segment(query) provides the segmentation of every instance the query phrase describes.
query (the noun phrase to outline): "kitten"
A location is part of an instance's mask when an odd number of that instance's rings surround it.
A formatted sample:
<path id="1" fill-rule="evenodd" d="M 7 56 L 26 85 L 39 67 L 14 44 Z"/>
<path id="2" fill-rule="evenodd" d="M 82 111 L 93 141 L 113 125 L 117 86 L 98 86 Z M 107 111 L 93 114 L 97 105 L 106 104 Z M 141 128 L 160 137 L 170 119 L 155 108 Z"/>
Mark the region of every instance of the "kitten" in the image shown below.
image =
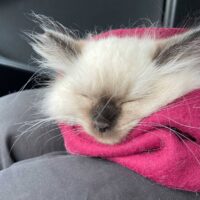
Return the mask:
<path id="1" fill-rule="evenodd" d="M 107 144 L 113 144 L 121 142 L 127 135 L 131 129 L 137 125 L 139 121 L 175 99 L 195 89 L 200 87 L 200 28 L 193 29 L 181 34 L 165 39 L 155 39 L 155 37 L 147 35 L 140 39 L 136 37 L 129 37 L 119 38 L 115 36 L 96 40 L 92 38 L 76 39 L 70 35 L 66 28 L 56 22 L 54 22 L 43 16 L 37 16 L 44 34 L 33 34 L 31 44 L 33 48 L 41 57 L 40 63 L 45 67 L 51 68 L 57 72 L 57 77 L 49 84 L 48 91 L 43 102 L 43 107 L 47 115 L 59 122 L 79 124 L 85 129 L 88 134 L 92 136 L 98 141 Z"/>

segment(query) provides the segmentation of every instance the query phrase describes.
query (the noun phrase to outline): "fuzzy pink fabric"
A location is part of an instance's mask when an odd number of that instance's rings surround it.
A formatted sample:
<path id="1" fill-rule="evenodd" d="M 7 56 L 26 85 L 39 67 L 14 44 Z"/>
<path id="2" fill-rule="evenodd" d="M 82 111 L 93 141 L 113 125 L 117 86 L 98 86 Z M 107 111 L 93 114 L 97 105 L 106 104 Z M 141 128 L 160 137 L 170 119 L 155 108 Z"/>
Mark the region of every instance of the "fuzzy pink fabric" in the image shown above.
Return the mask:
<path id="1" fill-rule="evenodd" d="M 159 111 L 142 120 L 143 124 L 133 129 L 127 138 L 123 143 L 115 145 L 107 145 L 96 142 L 94 139 L 84 132 L 84 130 L 80 131 L 81 127 L 71 126 L 65 124 L 61 124 L 60 127 L 64 140 L 67 151 L 73 154 L 83 155 L 95 157 L 101 157 L 110 160 L 130 169 L 156 182 L 171 188 L 191 191 L 200 192 L 200 90 L 195 90 L 164 107 Z M 142 37 L 146 31 L 155 35 L 159 38 L 165 38 L 183 31 L 183 29 L 172 29 L 155 28 L 151 29 L 123 29 L 110 31 L 102 34 L 95 37 L 95 39 L 100 39 L 114 34 L 120 37 L 137 35 Z M 178 137 L 174 131 L 179 130 L 180 134 Z"/>

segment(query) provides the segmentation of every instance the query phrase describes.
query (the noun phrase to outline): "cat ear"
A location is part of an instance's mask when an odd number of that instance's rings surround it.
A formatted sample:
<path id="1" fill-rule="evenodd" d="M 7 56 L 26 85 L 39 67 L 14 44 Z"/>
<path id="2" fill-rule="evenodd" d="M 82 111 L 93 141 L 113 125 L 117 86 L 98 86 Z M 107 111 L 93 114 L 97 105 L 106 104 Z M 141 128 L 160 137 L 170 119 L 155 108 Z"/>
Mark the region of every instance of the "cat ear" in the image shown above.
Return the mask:
<path id="1" fill-rule="evenodd" d="M 184 68 L 191 69 L 198 66 L 200 63 L 200 28 L 195 29 L 191 30 L 188 31 L 160 41 L 159 40 L 157 49 L 155 52 L 153 60 L 155 61 L 156 66 L 158 69 L 167 73 L 179 71 Z"/>
<path id="2" fill-rule="evenodd" d="M 35 52 L 41 57 L 38 61 L 41 66 L 51 68 L 57 72 L 66 73 L 70 70 L 69 68 L 78 57 L 81 54 L 83 45 L 84 42 L 70 35 L 66 28 L 57 22 L 55 22 L 44 16 L 38 15 L 36 17 L 37 21 L 41 22 L 40 26 L 44 32 L 44 33 L 40 34 L 36 33 L 37 34 L 29 34 L 29 38 L 31 38 L 31 42 L 30 43 Z"/>

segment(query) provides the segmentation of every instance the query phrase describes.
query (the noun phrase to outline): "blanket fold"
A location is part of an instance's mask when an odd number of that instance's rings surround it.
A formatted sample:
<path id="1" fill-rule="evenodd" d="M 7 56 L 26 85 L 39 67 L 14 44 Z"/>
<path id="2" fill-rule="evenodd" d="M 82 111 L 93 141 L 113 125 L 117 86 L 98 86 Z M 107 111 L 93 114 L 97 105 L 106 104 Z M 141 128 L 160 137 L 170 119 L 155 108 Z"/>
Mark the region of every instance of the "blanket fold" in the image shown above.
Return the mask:
<path id="1" fill-rule="evenodd" d="M 107 145 L 97 142 L 82 129 L 78 126 L 71 126 L 64 124 L 59 125 L 63 136 L 66 148 L 70 153 L 95 157 L 101 157 L 110 160 L 128 168 L 158 183 L 166 186 L 172 188 L 197 192 L 200 192 L 200 88 L 176 100 L 140 122 L 140 125 L 131 130 L 126 140 L 119 144 L 113 145 Z M 144 33 L 144 29 L 132 29 L 128 30 L 119 30 L 105 33 L 100 37 L 107 37 L 111 34 L 115 34 L 121 37 L 130 33 L 142 35 Z M 183 31 L 182 29 L 151 29 L 155 35 L 157 32 L 157 37 L 164 38 Z"/>

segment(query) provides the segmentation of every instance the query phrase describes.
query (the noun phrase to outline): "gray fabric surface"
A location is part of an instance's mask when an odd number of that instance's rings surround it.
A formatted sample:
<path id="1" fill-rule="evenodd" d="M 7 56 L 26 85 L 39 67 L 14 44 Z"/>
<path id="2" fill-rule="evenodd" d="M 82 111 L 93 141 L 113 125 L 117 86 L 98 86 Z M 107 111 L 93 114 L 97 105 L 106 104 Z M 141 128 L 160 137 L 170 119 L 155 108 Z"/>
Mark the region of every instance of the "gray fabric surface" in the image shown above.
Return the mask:
<path id="1" fill-rule="evenodd" d="M 62 138 L 59 133 L 57 126 L 50 123 L 38 123 L 38 119 L 45 118 L 40 114 L 36 108 L 44 90 L 33 90 L 31 91 L 25 91 L 20 94 L 13 94 L 0 99 L 0 184 L 0 200 L 93 200 L 185 200 L 196 199 L 200 200 L 199 194 L 173 190 L 160 186 L 152 182 L 117 164 L 104 160 L 70 155 L 65 152 Z"/>

